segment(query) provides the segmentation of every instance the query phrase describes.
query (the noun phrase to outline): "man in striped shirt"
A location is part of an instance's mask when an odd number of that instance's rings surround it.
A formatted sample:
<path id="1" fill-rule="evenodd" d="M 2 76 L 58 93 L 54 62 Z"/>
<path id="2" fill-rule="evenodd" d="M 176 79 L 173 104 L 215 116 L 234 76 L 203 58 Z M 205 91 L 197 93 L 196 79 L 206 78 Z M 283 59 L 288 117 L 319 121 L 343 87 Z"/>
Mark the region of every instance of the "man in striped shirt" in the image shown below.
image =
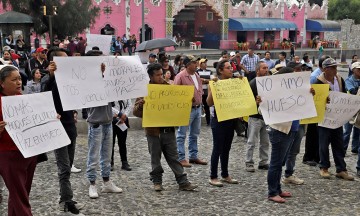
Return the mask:
<path id="1" fill-rule="evenodd" d="M 248 49 L 248 54 L 244 55 L 241 61 L 241 64 L 244 65 L 245 73 L 246 78 L 247 76 L 248 82 L 256 77 L 255 69 L 256 65 L 260 60 L 257 54 L 256 56 L 251 48 Z"/>

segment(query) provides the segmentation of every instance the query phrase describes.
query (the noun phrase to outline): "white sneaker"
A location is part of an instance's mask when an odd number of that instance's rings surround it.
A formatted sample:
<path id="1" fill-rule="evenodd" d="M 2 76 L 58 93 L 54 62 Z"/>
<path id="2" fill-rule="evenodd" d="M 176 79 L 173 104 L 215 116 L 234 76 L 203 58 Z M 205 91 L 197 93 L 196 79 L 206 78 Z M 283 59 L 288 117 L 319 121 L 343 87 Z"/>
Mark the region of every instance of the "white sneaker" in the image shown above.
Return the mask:
<path id="1" fill-rule="evenodd" d="M 82 171 L 83 170 L 76 168 L 73 164 L 71 168 L 71 173 L 78 173 Z"/>
<path id="2" fill-rule="evenodd" d="M 293 184 L 300 185 L 304 183 L 304 180 L 300 179 L 297 177 L 293 175 L 292 176 L 286 177 L 283 178 L 282 181 L 284 184 Z"/>
<path id="3" fill-rule="evenodd" d="M 104 182 L 104 184 L 102 188 L 101 192 L 106 193 L 121 193 L 122 191 L 122 189 L 117 187 L 118 186 L 115 186 L 113 182 L 109 180 L 110 181 Z"/>
<path id="4" fill-rule="evenodd" d="M 93 199 L 98 198 L 99 196 L 97 190 L 96 185 L 90 185 L 89 190 L 89 197 Z"/>

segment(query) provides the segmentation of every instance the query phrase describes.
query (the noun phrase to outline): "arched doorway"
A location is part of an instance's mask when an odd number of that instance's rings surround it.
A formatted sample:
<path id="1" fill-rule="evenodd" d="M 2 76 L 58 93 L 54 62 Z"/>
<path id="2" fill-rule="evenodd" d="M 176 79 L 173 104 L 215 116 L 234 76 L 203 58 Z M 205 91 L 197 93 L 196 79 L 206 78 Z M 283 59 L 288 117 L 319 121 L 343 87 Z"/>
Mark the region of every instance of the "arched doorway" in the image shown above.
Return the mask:
<path id="1" fill-rule="evenodd" d="M 145 41 L 150 40 L 154 39 L 153 38 L 153 29 L 151 27 L 150 28 L 148 24 L 145 24 Z M 140 28 L 140 36 L 139 38 L 141 44 L 142 41 L 142 28 Z"/>
<path id="2" fill-rule="evenodd" d="M 202 48 L 212 48 L 216 49 L 220 46 L 219 42 L 221 37 L 220 32 L 220 24 L 219 20 L 221 18 L 205 1 L 197 0 L 188 4 L 180 11 L 174 16 L 173 27 L 173 34 L 181 37 L 181 40 L 185 39 L 185 45 L 187 46 L 191 42 L 201 41 L 202 45 L 201 44 Z"/>
<path id="3" fill-rule="evenodd" d="M 101 35 L 114 35 L 115 33 L 115 29 L 113 27 L 112 28 L 110 24 L 106 24 L 104 28 L 101 29 Z"/>

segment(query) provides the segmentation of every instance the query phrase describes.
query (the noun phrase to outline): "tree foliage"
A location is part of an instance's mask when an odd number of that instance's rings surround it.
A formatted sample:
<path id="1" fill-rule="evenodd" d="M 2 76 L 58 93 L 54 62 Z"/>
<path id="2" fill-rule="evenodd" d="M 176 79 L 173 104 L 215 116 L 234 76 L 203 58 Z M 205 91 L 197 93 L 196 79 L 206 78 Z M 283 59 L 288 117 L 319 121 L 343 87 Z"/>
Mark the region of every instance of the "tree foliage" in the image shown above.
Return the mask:
<path id="1" fill-rule="evenodd" d="M 53 15 L 54 11 L 54 7 L 57 7 L 57 15 L 54 15 L 52 20 L 53 32 L 61 38 L 65 37 L 67 35 L 75 35 L 83 32 L 87 28 L 94 24 L 96 20 L 100 13 L 100 8 L 93 5 L 91 0 L 63 0 L 65 1 L 49 0 L 44 1 L 42 0 L 0 0 L 4 8 L 12 8 L 12 10 L 27 14 L 33 17 L 34 25 L 34 29 L 36 33 L 41 34 L 49 31 L 49 16 L 44 16 L 41 6 L 46 5 L 47 11 L 47 15 Z"/>
<path id="2" fill-rule="evenodd" d="M 356 24 L 360 24 L 360 15 L 359 17 L 358 13 L 360 10 L 360 1 L 358 0 L 330 0 L 329 3 L 328 18 L 332 20 L 352 19 L 354 19 Z"/>

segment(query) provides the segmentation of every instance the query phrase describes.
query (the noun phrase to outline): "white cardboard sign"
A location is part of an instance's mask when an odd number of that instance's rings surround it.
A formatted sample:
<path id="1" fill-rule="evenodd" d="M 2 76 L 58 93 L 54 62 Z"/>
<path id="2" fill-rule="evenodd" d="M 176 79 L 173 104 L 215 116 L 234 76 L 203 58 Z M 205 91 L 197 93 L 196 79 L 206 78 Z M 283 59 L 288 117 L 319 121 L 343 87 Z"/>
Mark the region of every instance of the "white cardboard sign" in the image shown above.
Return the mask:
<path id="1" fill-rule="evenodd" d="M 104 74 L 105 89 L 109 102 L 147 96 L 148 92 L 147 89 L 147 85 L 149 82 L 149 77 L 140 60 L 138 56 L 120 56 L 116 57 L 112 56 L 108 56 L 104 58 L 104 63 L 106 68 Z"/>
<path id="2" fill-rule="evenodd" d="M 63 108 L 64 111 L 71 110 L 107 105 L 109 101 L 104 89 L 104 82 L 102 77 L 101 66 L 102 58 L 95 56 L 84 56 L 80 57 L 54 57 L 57 67 L 55 74 L 57 84 Z"/>
<path id="3" fill-rule="evenodd" d="M 317 115 L 315 106 L 312 95 L 310 92 L 311 85 L 310 84 L 310 72 L 298 72 L 294 73 L 282 74 L 277 75 L 260 77 L 256 77 L 258 94 L 261 98 L 262 101 L 259 107 L 266 124 L 273 124 L 308 118 L 313 117 Z"/>
<path id="4" fill-rule="evenodd" d="M 88 34 L 86 36 L 87 40 L 87 44 L 86 51 L 88 51 L 92 49 L 92 47 L 96 46 L 99 47 L 100 51 L 102 51 L 104 55 L 109 55 L 111 52 L 111 48 L 112 36 L 110 35 L 89 34 Z"/>
<path id="5" fill-rule="evenodd" d="M 70 144 L 70 140 L 64 128 L 59 119 L 57 119 L 57 113 L 54 106 L 52 94 L 51 92 L 46 92 L 40 93 L 26 95 L 22 95 L 2 97 L 2 105 L 3 119 L 7 124 L 5 127 L 10 136 L 15 143 L 22 154 L 26 158 L 30 157 L 66 146 Z"/>
<path id="6" fill-rule="evenodd" d="M 341 127 L 346 123 L 359 111 L 360 107 L 360 96 L 348 94 L 343 93 L 339 92 L 330 91 L 329 95 L 330 101 L 330 103 L 326 105 L 326 109 L 324 121 L 318 124 L 318 125 L 322 127 L 330 128 L 331 129 L 335 129 Z"/>

